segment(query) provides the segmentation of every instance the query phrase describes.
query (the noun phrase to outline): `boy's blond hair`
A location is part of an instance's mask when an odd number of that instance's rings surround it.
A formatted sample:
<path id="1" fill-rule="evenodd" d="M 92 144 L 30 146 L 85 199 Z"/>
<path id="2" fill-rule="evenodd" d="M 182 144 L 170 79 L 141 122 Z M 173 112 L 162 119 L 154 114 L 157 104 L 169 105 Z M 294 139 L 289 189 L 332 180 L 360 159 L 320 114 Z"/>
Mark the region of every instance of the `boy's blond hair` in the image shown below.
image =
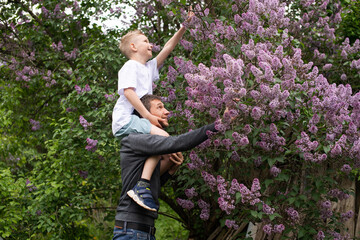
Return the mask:
<path id="1" fill-rule="evenodd" d="M 131 41 L 133 41 L 133 38 L 138 35 L 144 35 L 144 33 L 142 31 L 138 30 L 133 30 L 124 35 L 121 39 L 119 43 L 119 47 L 121 52 L 129 59 L 131 56 L 131 52 L 132 54 L 130 47 Z"/>

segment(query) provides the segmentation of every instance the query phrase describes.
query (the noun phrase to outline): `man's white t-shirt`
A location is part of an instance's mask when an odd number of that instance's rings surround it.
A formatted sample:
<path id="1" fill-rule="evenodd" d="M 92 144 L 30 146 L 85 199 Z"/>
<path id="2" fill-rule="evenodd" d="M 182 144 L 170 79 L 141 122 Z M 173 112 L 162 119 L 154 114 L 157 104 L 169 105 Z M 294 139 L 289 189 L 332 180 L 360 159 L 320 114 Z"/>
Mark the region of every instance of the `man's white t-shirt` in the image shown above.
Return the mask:
<path id="1" fill-rule="evenodd" d="M 112 115 L 112 131 L 114 135 L 118 131 L 125 125 L 130 122 L 131 116 L 133 112 L 134 108 L 124 95 L 124 89 L 129 88 L 134 88 L 134 90 L 138 96 L 140 98 L 147 94 L 153 94 L 152 83 L 159 78 L 159 74 L 157 66 L 157 61 L 155 57 L 144 65 L 138 61 L 132 60 L 128 60 L 123 66 L 118 73 L 118 93 L 120 96 L 117 101 L 114 107 Z"/>

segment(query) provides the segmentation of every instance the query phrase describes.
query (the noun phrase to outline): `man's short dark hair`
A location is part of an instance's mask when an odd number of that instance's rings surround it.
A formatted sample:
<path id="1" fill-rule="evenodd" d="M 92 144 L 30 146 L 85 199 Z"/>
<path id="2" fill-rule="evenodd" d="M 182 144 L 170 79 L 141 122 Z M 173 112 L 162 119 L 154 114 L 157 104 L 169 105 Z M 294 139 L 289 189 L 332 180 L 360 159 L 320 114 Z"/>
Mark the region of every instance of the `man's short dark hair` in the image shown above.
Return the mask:
<path id="1" fill-rule="evenodd" d="M 152 101 L 154 100 L 158 100 L 162 101 L 161 97 L 156 95 L 148 94 L 145 95 L 140 99 L 143 104 L 148 111 L 150 112 L 151 104 Z M 136 109 L 135 109 L 133 113 L 134 114 L 140 117 L 141 118 L 143 117 L 138 113 Z"/>

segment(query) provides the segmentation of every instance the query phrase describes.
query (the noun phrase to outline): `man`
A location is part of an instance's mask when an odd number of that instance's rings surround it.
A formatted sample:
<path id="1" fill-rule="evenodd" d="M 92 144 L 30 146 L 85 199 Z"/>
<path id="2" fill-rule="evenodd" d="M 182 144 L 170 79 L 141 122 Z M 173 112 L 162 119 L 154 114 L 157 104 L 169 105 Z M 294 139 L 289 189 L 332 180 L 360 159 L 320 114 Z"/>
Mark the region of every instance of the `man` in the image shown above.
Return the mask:
<path id="1" fill-rule="evenodd" d="M 134 133 L 127 136 L 122 139 L 120 153 L 121 163 L 122 190 L 115 220 L 114 236 L 113 240 L 134 239 L 149 239 L 154 240 L 155 231 L 154 222 L 157 217 L 157 212 L 147 210 L 143 208 L 130 198 L 127 193 L 137 182 L 140 179 L 145 160 L 150 156 L 176 153 L 160 161 L 154 171 L 150 181 L 152 196 L 158 206 L 159 205 L 158 198 L 160 191 L 161 185 L 167 181 L 176 171 L 179 166 L 183 161 L 182 151 L 190 150 L 198 145 L 207 139 L 206 131 L 215 131 L 215 124 L 211 124 L 178 136 L 174 136 L 166 137 L 157 135 L 145 134 L 138 134 Z M 144 105 L 151 114 L 163 119 L 163 128 L 169 125 L 168 120 L 169 113 L 162 102 L 160 97 L 152 95 L 145 95 L 141 100 Z M 143 198 L 151 197 L 144 194 Z"/>

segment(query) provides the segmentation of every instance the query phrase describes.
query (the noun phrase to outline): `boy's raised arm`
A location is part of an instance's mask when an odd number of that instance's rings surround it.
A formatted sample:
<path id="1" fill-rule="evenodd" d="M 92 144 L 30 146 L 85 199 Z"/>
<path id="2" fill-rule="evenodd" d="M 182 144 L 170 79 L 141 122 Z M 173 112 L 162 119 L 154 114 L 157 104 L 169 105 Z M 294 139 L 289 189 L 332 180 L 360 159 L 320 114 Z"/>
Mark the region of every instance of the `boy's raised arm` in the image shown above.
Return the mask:
<path id="1" fill-rule="evenodd" d="M 163 48 L 160 52 L 156 57 L 157 61 L 157 66 L 158 68 L 163 64 L 165 60 L 173 50 L 175 47 L 179 42 L 184 34 L 185 33 L 186 29 L 183 25 L 166 43 Z M 191 7 L 188 13 L 188 19 L 185 21 L 190 21 L 194 14 L 191 10 Z"/>

